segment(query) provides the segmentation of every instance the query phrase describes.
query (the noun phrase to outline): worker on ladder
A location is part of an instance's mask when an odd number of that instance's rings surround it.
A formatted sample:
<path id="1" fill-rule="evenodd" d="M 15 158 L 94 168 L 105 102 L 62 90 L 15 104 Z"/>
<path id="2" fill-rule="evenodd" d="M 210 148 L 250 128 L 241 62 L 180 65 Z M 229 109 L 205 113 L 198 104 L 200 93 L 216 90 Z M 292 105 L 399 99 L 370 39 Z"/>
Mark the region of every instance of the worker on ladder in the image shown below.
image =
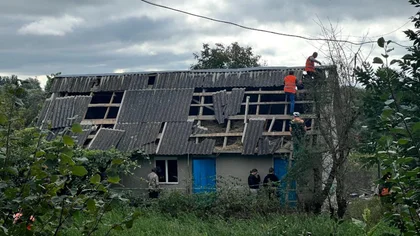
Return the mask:
<path id="1" fill-rule="evenodd" d="M 306 61 L 305 70 L 309 78 L 314 78 L 316 73 L 315 67 L 315 63 L 319 63 L 317 64 L 322 65 L 321 62 L 320 62 L 317 60 L 316 59 L 319 53 L 315 52 L 311 55 L 313 56 L 309 56 Z"/>
<path id="2" fill-rule="evenodd" d="M 292 137 L 293 147 L 293 154 L 295 158 L 298 155 L 302 149 L 300 148 L 304 143 L 304 139 L 307 129 L 308 129 L 305 124 L 304 120 L 300 118 L 300 113 L 298 112 L 294 112 L 293 114 L 293 118 L 290 123 L 290 127 L 289 129 L 291 133 Z"/>
<path id="3" fill-rule="evenodd" d="M 289 71 L 288 75 L 284 78 L 284 91 L 288 102 L 289 100 L 290 102 L 290 113 L 292 116 L 294 112 L 295 100 L 296 91 L 297 83 L 297 79 L 293 71 Z M 302 83 L 300 79 L 298 82 L 300 84 Z"/>

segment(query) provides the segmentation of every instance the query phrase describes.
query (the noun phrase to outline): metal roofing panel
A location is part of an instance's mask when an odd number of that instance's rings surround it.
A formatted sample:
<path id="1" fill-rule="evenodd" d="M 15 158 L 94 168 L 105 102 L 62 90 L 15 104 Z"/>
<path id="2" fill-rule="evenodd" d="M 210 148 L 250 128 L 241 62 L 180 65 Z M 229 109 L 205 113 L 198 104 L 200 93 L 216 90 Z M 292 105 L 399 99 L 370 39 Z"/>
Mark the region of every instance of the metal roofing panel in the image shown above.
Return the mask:
<path id="1" fill-rule="evenodd" d="M 83 119 L 85 114 L 87 110 L 92 97 L 90 96 L 73 96 L 69 97 L 59 97 L 54 99 L 53 103 L 51 103 L 51 99 L 46 100 L 42 109 L 38 121 L 39 126 L 45 117 L 49 106 L 48 116 L 47 123 L 51 121 L 52 128 L 58 128 L 71 126 L 75 122 L 79 123 Z M 76 119 L 73 118 L 77 115 Z"/>
<path id="2" fill-rule="evenodd" d="M 91 142 L 89 146 L 89 149 L 98 150 L 107 150 L 117 146 L 120 140 L 124 134 L 123 130 L 110 129 L 106 128 L 101 128 L 97 133 Z"/>
<path id="3" fill-rule="evenodd" d="M 188 154 L 204 155 L 208 155 L 212 154 L 214 149 L 215 143 L 216 141 L 213 139 L 206 139 L 199 143 L 196 143 L 193 141 L 188 142 Z"/>
<path id="4" fill-rule="evenodd" d="M 59 135 L 63 135 L 65 130 L 65 134 L 70 134 L 71 136 L 76 142 L 79 146 L 82 146 L 90 134 L 92 130 L 92 126 L 90 125 L 83 125 L 82 128 L 82 133 L 72 133 L 70 129 L 68 128 L 57 128 L 50 130 L 49 131 L 46 137 L 46 140 L 50 141 L 57 137 Z"/>
<path id="5" fill-rule="evenodd" d="M 192 130 L 193 122 L 188 121 L 186 122 L 170 122 L 166 123 L 159 146 L 159 149 L 157 150 L 157 154 L 168 155 L 180 155 L 187 154 L 188 144 L 188 139 L 191 134 Z"/>
<path id="6" fill-rule="evenodd" d="M 245 92 L 245 88 L 233 88 L 230 94 L 227 95 L 227 108 L 226 110 L 227 116 L 235 115 L 239 113 L 241 109 L 241 107 Z"/>
<path id="7" fill-rule="evenodd" d="M 44 103 L 40 113 L 38 117 L 37 124 L 39 127 L 43 121 L 44 120 L 47 113 L 47 109 L 48 110 L 51 103 L 51 100 L 50 99 L 46 99 Z"/>
<path id="8" fill-rule="evenodd" d="M 122 130 L 126 131 L 124 135 L 120 141 L 117 148 L 122 151 L 129 151 L 140 150 L 142 146 L 148 143 L 154 143 L 158 137 L 161 125 L 161 122 L 150 122 L 146 123 L 122 124 L 116 124 L 115 129 Z"/>
<path id="9" fill-rule="evenodd" d="M 259 140 L 262 136 L 263 131 L 264 129 L 265 119 L 261 118 L 250 118 L 245 131 L 243 145 L 243 149 L 242 153 L 245 154 L 250 155 L 255 153 L 255 149 Z"/>
<path id="10" fill-rule="evenodd" d="M 121 106 L 117 123 L 127 123 L 150 122 L 186 121 L 188 118 L 190 106 L 194 89 L 157 89 L 155 90 L 138 90 L 126 91 Z"/>
<path id="11" fill-rule="evenodd" d="M 225 113 L 226 113 L 227 98 L 226 94 L 226 90 L 224 90 L 222 91 L 216 92 L 212 95 L 214 112 L 215 113 L 215 117 L 219 124 L 224 123 L 224 121 L 226 117 Z"/>
<path id="12" fill-rule="evenodd" d="M 141 149 L 145 154 L 149 155 L 156 154 L 157 145 L 154 143 L 149 143 L 141 147 Z"/>
<path id="13" fill-rule="evenodd" d="M 202 126 L 194 125 L 193 128 L 193 132 L 191 133 L 196 134 L 204 134 L 209 133 L 208 128 Z"/>
<path id="14" fill-rule="evenodd" d="M 271 153 L 271 151 L 270 142 L 268 138 L 267 137 L 263 139 L 259 139 L 258 146 L 258 155 L 266 155 Z"/>

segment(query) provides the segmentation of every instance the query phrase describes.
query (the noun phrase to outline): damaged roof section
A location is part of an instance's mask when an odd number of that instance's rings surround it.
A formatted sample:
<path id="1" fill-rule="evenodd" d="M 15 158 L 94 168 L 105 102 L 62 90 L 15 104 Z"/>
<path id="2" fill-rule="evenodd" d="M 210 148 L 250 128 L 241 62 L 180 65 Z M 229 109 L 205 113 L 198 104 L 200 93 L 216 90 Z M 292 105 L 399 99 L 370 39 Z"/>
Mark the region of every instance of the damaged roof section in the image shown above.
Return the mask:
<path id="1" fill-rule="evenodd" d="M 244 97 L 245 89 L 243 88 L 235 88 L 229 93 L 227 93 L 226 90 L 220 91 L 213 94 L 213 105 L 214 107 L 215 117 L 219 124 L 224 123 L 225 119 L 226 119 L 230 116 L 235 115 L 239 113 L 241 109 L 241 105 Z"/>
<path id="2" fill-rule="evenodd" d="M 188 144 L 188 140 L 191 134 L 192 130 L 193 122 L 188 121 L 186 122 L 170 122 L 166 123 L 162 135 L 162 137 L 157 150 L 157 154 L 168 155 L 180 155 L 187 154 Z"/>
<path id="3" fill-rule="evenodd" d="M 47 99 L 41 111 L 38 121 L 38 125 L 42 125 L 41 124 L 46 117 L 46 122 L 51 121 L 51 128 L 53 129 L 67 127 L 71 126 L 74 122 L 79 123 L 81 122 L 88 108 L 88 106 L 92 98 L 91 96 L 70 96 L 68 97 L 62 97 L 56 98 L 51 104 L 51 99 Z M 48 118 L 46 116 L 48 110 Z"/>
<path id="4" fill-rule="evenodd" d="M 209 155 L 212 154 L 215 146 L 216 141 L 213 139 L 206 139 L 199 143 L 196 143 L 193 141 L 188 142 L 188 147 L 187 154 L 205 155 Z"/>
<path id="5" fill-rule="evenodd" d="M 192 89 L 161 89 L 157 90 L 148 90 L 126 91 L 121 106 L 117 123 L 126 123 L 151 122 L 186 121 L 188 118 L 189 110 L 194 90 Z"/>
<path id="6" fill-rule="evenodd" d="M 117 148 L 121 151 L 130 151 L 139 150 L 143 148 L 143 146 L 149 143 L 154 143 L 158 137 L 158 136 L 162 122 L 150 122 L 146 123 L 124 124 L 116 124 L 115 129 L 126 131 L 124 135 L 120 141 Z"/>
<path id="7" fill-rule="evenodd" d="M 83 125 L 82 128 L 82 133 L 75 133 L 71 132 L 71 129 L 67 127 L 65 128 L 58 128 L 50 130 L 47 135 L 46 139 L 49 141 L 53 140 L 55 138 L 60 135 L 68 134 L 69 135 L 74 139 L 77 144 L 77 145 L 82 146 L 85 142 L 93 129 L 93 126 L 89 125 Z"/>
<path id="8" fill-rule="evenodd" d="M 262 136 L 264 129 L 265 119 L 263 118 L 251 118 L 246 125 L 244 133 L 243 142 L 243 149 L 242 154 L 245 154 L 250 155 L 255 154 L 255 150 L 257 146 L 258 141 L 262 138 Z"/>
<path id="9" fill-rule="evenodd" d="M 142 89 L 147 88 L 148 82 L 148 76 L 144 74 L 129 74 L 125 75 L 118 75 L 96 76 L 65 77 L 57 77 L 53 82 L 52 89 L 51 87 L 52 92 L 85 92 L 96 91 L 100 92 L 111 91 L 122 91 L 131 89 Z"/>
<path id="10" fill-rule="evenodd" d="M 111 129 L 105 128 L 101 128 L 95 136 L 89 146 L 89 149 L 98 150 L 107 150 L 112 148 L 116 148 L 119 142 L 123 136 L 124 134 L 124 130 Z"/>
<path id="11" fill-rule="evenodd" d="M 271 140 L 267 137 L 263 138 L 265 139 L 259 139 L 258 146 L 258 155 L 261 155 L 274 154 L 278 147 L 279 147 L 281 140 L 282 139 L 276 138 L 278 139 Z"/>

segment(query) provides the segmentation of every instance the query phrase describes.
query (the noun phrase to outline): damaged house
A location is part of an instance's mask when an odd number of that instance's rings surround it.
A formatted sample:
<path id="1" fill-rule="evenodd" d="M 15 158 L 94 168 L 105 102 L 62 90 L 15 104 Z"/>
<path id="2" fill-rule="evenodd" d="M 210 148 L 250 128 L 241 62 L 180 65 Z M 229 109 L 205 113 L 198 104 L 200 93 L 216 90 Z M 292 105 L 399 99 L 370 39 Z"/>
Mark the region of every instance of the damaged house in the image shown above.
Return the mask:
<path id="1" fill-rule="evenodd" d="M 114 148 L 126 152 L 142 151 L 150 156 L 150 160 L 139 160 L 142 167 L 136 170 L 134 177 L 126 177 L 122 182 L 125 187 L 131 189 L 145 189 L 148 185 L 140 178 L 145 178 L 153 166 L 158 166 L 160 182 L 164 188 L 184 189 L 194 193 L 216 189 L 216 176 L 229 177 L 238 177 L 245 188 L 250 170 L 254 168 L 258 169 L 262 179 L 273 166 L 277 175 L 281 178 L 286 174 L 291 165 L 291 159 L 289 123 L 291 119 L 288 102 L 283 91 L 283 79 L 291 69 L 298 78 L 302 77 L 303 67 L 294 68 L 282 67 L 257 68 L 211 70 L 146 72 L 134 73 L 82 75 L 62 75 L 54 79 L 52 88 L 53 96 L 45 102 L 39 121 L 48 120 L 54 133 L 70 125 L 74 120 L 68 118 L 77 117 L 75 121 L 83 124 L 84 132 L 76 136 L 78 144 L 86 148 L 103 150 Z M 300 112 L 308 127 L 314 128 L 316 120 L 313 110 L 314 105 L 306 90 L 299 90 L 294 110 Z M 289 185 L 287 191 L 292 191 L 286 201 L 296 201 L 294 185 Z M 327 71 L 328 67 L 319 67 L 323 71 Z"/>

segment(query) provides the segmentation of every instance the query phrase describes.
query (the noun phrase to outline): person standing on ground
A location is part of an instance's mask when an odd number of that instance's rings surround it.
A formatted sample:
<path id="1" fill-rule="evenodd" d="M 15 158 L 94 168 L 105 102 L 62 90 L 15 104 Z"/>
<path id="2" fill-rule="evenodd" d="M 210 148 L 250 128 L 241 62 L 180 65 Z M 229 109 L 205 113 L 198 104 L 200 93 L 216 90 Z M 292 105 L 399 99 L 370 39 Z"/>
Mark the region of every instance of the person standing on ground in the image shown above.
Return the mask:
<path id="1" fill-rule="evenodd" d="M 267 188 L 269 199 L 271 199 L 275 196 L 276 196 L 279 179 L 275 174 L 274 172 L 274 168 L 271 167 L 269 170 L 269 174 L 265 177 L 263 183 L 266 188 Z"/>
<path id="2" fill-rule="evenodd" d="M 313 78 L 315 75 L 315 63 L 319 63 L 317 64 L 322 65 L 321 62 L 320 62 L 317 60 L 316 59 L 319 53 L 315 52 L 311 55 L 313 56 L 309 56 L 306 61 L 305 70 L 307 73 L 307 75 Z"/>
<path id="3" fill-rule="evenodd" d="M 149 194 L 149 198 L 158 198 L 159 196 L 159 178 L 157 174 L 157 168 L 154 168 L 150 171 L 152 172 L 148 174 Z"/>
<path id="4" fill-rule="evenodd" d="M 254 168 L 250 172 L 250 174 L 248 178 L 248 183 L 250 191 L 252 194 L 256 194 L 258 192 L 260 185 L 261 180 L 259 174 L 258 175 L 258 170 Z"/>
<path id="5" fill-rule="evenodd" d="M 284 91 L 286 95 L 288 101 L 290 101 L 290 114 L 293 114 L 294 110 L 295 102 L 295 98 L 297 82 L 300 84 L 302 83 L 301 80 L 297 81 L 297 79 L 293 71 L 289 71 L 288 75 L 284 78 Z"/>

